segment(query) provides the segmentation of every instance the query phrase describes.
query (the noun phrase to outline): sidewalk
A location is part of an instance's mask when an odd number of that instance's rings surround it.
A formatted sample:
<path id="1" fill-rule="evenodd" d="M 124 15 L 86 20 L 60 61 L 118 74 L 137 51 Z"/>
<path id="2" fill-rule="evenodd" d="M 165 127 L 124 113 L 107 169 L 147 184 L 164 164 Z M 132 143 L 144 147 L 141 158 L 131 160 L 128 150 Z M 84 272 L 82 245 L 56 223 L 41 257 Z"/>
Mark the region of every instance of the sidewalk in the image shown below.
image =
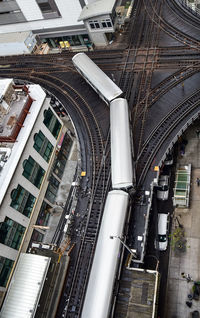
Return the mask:
<path id="1" fill-rule="evenodd" d="M 195 178 L 200 177 L 200 139 L 197 138 L 195 131 L 200 126 L 196 124 L 189 128 L 185 135 L 188 142 L 186 147 L 184 157 L 178 158 L 177 162 L 181 165 L 192 163 L 191 185 L 190 198 L 190 203 L 189 208 L 175 208 L 172 228 L 172 232 L 175 226 L 175 219 L 177 216 L 180 222 L 184 227 L 187 244 L 186 252 L 176 252 L 171 249 L 170 254 L 167 291 L 166 296 L 166 311 L 165 318 L 182 318 L 191 317 L 191 313 L 195 310 L 200 310 L 200 301 L 192 300 L 192 307 L 190 308 L 186 305 L 186 301 L 188 301 L 188 294 L 192 294 L 193 282 L 187 283 L 186 279 L 182 278 L 181 273 L 189 274 L 195 282 L 200 280 L 200 187 L 197 186 Z"/>

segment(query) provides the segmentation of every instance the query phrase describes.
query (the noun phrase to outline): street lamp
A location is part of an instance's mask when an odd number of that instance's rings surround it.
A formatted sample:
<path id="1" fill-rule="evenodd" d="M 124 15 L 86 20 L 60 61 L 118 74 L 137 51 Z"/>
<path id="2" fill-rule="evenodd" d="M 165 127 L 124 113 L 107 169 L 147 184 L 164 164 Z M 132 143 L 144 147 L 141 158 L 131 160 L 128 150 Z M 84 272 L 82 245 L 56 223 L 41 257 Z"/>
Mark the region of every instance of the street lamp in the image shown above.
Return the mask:
<path id="1" fill-rule="evenodd" d="M 110 239 L 118 238 L 122 244 L 129 252 L 134 258 L 137 258 L 136 254 L 136 250 L 134 249 L 130 249 L 125 243 L 120 236 L 110 236 Z"/>

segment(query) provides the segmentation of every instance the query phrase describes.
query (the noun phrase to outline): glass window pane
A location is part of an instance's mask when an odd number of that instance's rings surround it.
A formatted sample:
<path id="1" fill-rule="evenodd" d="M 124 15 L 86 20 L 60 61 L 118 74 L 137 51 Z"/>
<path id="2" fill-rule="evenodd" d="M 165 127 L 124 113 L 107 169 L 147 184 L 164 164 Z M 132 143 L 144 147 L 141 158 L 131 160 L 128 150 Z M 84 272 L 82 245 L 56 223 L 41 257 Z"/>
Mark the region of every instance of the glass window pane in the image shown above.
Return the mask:
<path id="1" fill-rule="evenodd" d="M 48 162 L 49 162 L 53 149 L 53 146 L 49 141 L 40 130 L 39 133 L 34 136 L 35 144 L 34 142 L 34 147 L 39 154 Z"/>
<path id="2" fill-rule="evenodd" d="M 38 225 L 46 226 L 48 224 L 49 216 L 50 218 L 50 213 L 52 208 L 47 202 L 43 201 L 36 223 Z"/>
<path id="3" fill-rule="evenodd" d="M 26 163 L 22 166 L 24 166 L 23 176 L 25 177 L 32 183 L 37 187 L 40 188 L 45 172 L 45 171 L 30 155 L 27 161 L 26 159 Z"/>
<path id="4" fill-rule="evenodd" d="M 23 214 L 28 217 L 30 217 L 32 211 L 36 198 L 26 190 L 20 185 L 18 185 L 17 188 L 12 191 L 11 196 L 12 200 L 10 204 L 10 206 Z M 12 194 L 15 193 L 15 195 Z"/>
<path id="5" fill-rule="evenodd" d="M 4 244 L 8 246 L 18 250 L 20 246 L 25 230 L 25 227 L 24 227 L 18 223 L 6 217 L 4 223 L 3 221 L 0 225 L 0 243 Z"/>
<path id="6" fill-rule="evenodd" d="M 13 266 L 14 265 L 14 261 L 4 257 L 0 257 L 0 286 L 5 287 L 6 287 L 7 282 Z"/>
<path id="7" fill-rule="evenodd" d="M 53 114 L 51 110 L 50 111 L 50 107 L 49 109 L 44 111 L 44 118 L 43 122 L 50 131 L 55 138 L 57 139 L 57 138 L 59 134 L 60 128 L 61 130 L 61 125 L 57 118 Z"/>

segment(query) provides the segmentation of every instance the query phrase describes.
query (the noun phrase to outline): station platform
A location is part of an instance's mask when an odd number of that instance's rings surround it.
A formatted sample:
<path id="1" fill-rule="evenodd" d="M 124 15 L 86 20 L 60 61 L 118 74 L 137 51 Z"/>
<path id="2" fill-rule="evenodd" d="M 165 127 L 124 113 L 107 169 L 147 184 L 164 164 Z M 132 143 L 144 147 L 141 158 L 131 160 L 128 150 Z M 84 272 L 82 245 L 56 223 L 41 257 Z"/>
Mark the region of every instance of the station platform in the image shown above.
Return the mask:
<path id="1" fill-rule="evenodd" d="M 192 168 L 191 177 L 190 193 L 189 208 L 181 208 L 179 207 L 175 208 L 173 217 L 172 232 L 179 224 L 184 227 L 185 232 L 186 246 L 186 251 L 177 251 L 171 246 L 169 261 L 167 290 L 166 294 L 165 315 L 163 318 L 185 318 L 192 317 L 192 312 L 197 309 L 200 313 L 200 300 L 192 300 L 191 309 L 186 305 L 186 301 L 189 301 L 188 295 L 192 295 L 194 283 L 200 281 L 200 203 L 200 186 L 198 186 L 196 180 L 198 176 L 200 179 L 200 140 L 196 132 L 200 127 L 200 121 L 191 126 L 184 134 L 184 138 L 186 138 L 188 142 L 186 146 L 184 154 L 179 154 L 177 160 L 177 164 L 182 166 L 191 164 Z M 187 282 L 187 279 L 183 277 L 182 273 L 191 276 L 192 280 Z"/>

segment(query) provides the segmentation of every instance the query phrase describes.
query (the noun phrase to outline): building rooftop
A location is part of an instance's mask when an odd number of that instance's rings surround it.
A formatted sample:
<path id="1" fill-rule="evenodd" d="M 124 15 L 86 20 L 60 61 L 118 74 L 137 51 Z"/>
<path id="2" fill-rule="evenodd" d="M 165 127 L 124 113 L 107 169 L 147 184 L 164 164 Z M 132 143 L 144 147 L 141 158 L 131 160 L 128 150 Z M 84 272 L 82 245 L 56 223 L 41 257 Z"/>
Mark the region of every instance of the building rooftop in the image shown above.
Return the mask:
<path id="1" fill-rule="evenodd" d="M 157 271 L 140 269 L 133 269 L 131 268 L 126 270 L 120 282 L 119 292 L 117 298 L 115 310 L 115 318 L 130 318 L 132 317 L 137 318 L 150 318 L 155 317 L 157 302 L 157 295 L 159 287 L 159 274 Z"/>
<path id="2" fill-rule="evenodd" d="M 78 19 L 78 21 L 84 20 L 97 16 L 107 14 L 111 14 L 116 1 L 117 0 L 99 0 L 97 1 L 89 4 L 84 7 Z"/>
<path id="3" fill-rule="evenodd" d="M 29 89 L 29 95 L 28 93 L 27 98 L 29 97 L 31 101 L 30 107 L 21 127 L 18 127 L 20 125 L 16 125 L 18 128 L 19 132 L 18 132 L 15 140 L 6 142 L 6 136 L 2 136 L 0 133 L 0 156 L 1 160 L 0 165 L 1 165 L 0 172 L 0 205 L 5 195 L 11 180 L 19 161 L 32 130 L 41 108 L 45 99 L 46 95 L 42 88 L 38 85 L 31 85 L 27 88 Z M 20 106 L 17 100 L 16 107 L 16 114 L 19 113 Z M 24 104 L 21 103 L 21 113 L 23 108 Z M 11 106 L 15 109 L 15 103 Z M 24 103 L 24 98 L 22 95 L 22 99 Z M 7 124 L 5 120 L 6 126 Z M 8 114 L 4 115 L 7 116 Z"/>
<path id="4" fill-rule="evenodd" d="M 30 33 L 30 31 L 25 31 L 23 32 L 15 32 L 0 34 L 0 43 L 5 43 L 20 42 L 25 41 Z"/>

